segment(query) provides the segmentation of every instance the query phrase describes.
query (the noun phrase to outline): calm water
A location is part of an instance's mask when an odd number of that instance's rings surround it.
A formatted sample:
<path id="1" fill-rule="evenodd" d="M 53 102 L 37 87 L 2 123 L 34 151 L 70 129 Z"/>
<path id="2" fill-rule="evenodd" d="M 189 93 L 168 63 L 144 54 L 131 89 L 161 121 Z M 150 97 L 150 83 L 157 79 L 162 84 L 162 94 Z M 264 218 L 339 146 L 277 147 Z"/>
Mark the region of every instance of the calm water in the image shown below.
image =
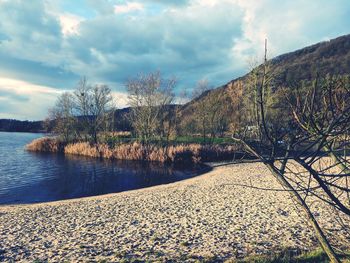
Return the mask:
<path id="1" fill-rule="evenodd" d="M 32 140 L 42 136 L 41 134 L 19 133 L 12 133 L 0 132 L 0 204 L 30 203 L 51 201 L 104 194 L 118 192 L 147 187 L 160 184 L 164 184 L 192 177 L 208 169 L 204 167 L 197 167 L 175 168 L 158 164 L 126 161 L 102 161 L 94 158 L 72 157 L 55 154 L 33 153 L 24 150 L 24 146 Z"/>

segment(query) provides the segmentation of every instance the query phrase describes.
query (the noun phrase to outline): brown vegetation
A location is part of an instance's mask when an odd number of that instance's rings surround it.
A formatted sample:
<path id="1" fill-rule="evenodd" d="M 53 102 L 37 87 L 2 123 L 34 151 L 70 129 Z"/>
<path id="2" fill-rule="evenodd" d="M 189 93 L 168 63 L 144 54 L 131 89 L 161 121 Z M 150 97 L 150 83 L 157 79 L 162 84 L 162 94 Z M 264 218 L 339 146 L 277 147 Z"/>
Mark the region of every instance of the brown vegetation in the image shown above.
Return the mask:
<path id="1" fill-rule="evenodd" d="M 65 144 L 61 141 L 55 138 L 45 137 L 37 139 L 36 139 L 27 145 L 26 146 L 26 150 L 36 152 L 62 152 L 64 149 Z"/>
<path id="2" fill-rule="evenodd" d="M 196 143 L 164 146 L 153 144 L 148 145 L 138 142 L 118 144 L 112 148 L 107 145 L 108 144 L 100 143 L 95 145 L 87 142 L 78 142 L 65 145 L 57 139 L 45 137 L 35 140 L 26 146 L 26 149 L 30 151 L 53 152 L 64 152 L 65 154 L 69 154 L 99 158 L 123 160 L 138 160 L 153 161 L 165 163 L 197 163 L 202 162 L 228 160 L 233 158 L 238 149 L 236 145 L 208 145 L 194 144 Z"/>
<path id="3" fill-rule="evenodd" d="M 202 161 L 217 161 L 232 158 L 237 150 L 236 146 L 230 145 L 211 145 L 189 144 L 172 145 L 168 146 L 148 145 L 142 144 L 138 142 L 120 144 L 115 146 L 114 148 L 110 148 L 107 144 L 102 144 L 92 145 L 86 142 L 81 142 L 77 143 L 69 144 L 64 149 L 65 154 L 71 154 L 109 159 L 128 160 L 138 160 L 153 161 L 165 163 L 167 162 L 174 163 L 198 163 Z"/>

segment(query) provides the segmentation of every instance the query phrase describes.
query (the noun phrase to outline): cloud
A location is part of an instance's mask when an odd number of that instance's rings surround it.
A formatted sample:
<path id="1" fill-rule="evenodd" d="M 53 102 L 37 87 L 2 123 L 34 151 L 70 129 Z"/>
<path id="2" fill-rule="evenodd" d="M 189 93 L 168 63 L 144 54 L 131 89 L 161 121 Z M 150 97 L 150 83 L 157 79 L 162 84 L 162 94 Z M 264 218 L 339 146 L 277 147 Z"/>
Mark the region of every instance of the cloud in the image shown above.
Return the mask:
<path id="1" fill-rule="evenodd" d="M 233 50 L 238 59 L 245 59 L 253 54 L 258 54 L 262 57 L 264 41 L 267 37 L 269 44 L 269 52 L 271 57 L 295 50 L 324 40 L 334 38 L 341 35 L 349 33 L 348 22 L 349 24 L 350 5 L 348 1 L 344 0 L 335 0 L 331 2 L 327 0 L 307 1 L 302 0 L 286 1 L 279 1 L 277 5 L 275 0 L 262 0 L 258 2 L 254 0 L 238 0 L 237 3 L 243 8 L 245 13 L 242 26 L 243 36 L 237 40 Z"/>
<path id="2" fill-rule="evenodd" d="M 114 5 L 120 1 L 102 0 L 87 0 L 86 3 L 87 1 L 88 6 L 94 10 L 97 14 L 106 16 L 107 15 L 112 15 L 114 12 Z M 61 1 L 63 0 L 59 0 Z M 72 0 L 68 0 L 70 1 Z"/>
<path id="3" fill-rule="evenodd" d="M 175 76 L 179 79 L 178 89 L 190 88 L 194 86 L 197 80 L 207 78 L 213 86 L 219 86 L 247 72 L 247 60 L 253 56 L 261 57 L 263 51 L 264 39 L 268 37 L 270 57 L 301 48 L 307 45 L 348 33 L 350 6 L 349 0 L 317 0 L 313 1 L 297 0 L 278 1 L 274 0 L 182 0 L 178 1 L 162 0 L 38 0 L 34 1 L 16 0 L 0 0 L 0 77 L 23 80 L 24 82 L 62 90 L 73 88 L 81 76 L 87 76 L 91 82 L 106 83 L 115 91 L 125 95 L 124 83 L 127 79 L 141 73 L 160 70 L 165 77 Z M 17 104 L 19 100 L 7 94 L 6 101 Z"/>
<path id="4" fill-rule="evenodd" d="M 61 90 L 50 87 L 38 85 L 19 80 L 0 77 L 0 99 L 1 109 L 0 118 L 12 118 L 24 120 L 26 119 L 35 120 L 43 120 L 47 115 L 48 109 L 52 107 L 60 94 L 66 91 L 71 91 L 69 90 Z M 113 91 L 112 94 L 117 108 L 120 108 L 128 106 L 127 97 L 126 93 Z"/>
<path id="5" fill-rule="evenodd" d="M 186 0 L 145 0 L 145 2 L 154 3 L 165 5 L 172 6 L 183 6 L 187 5 L 192 1 Z"/>
<path id="6" fill-rule="evenodd" d="M 142 4 L 138 2 L 134 2 L 132 3 L 127 3 L 123 5 L 116 5 L 114 6 L 114 10 L 116 14 L 125 13 L 127 13 L 135 11 L 142 11 L 144 8 L 143 4 Z"/>
<path id="7" fill-rule="evenodd" d="M 12 57 L 8 54 L 2 53 L 0 47 L 0 77 L 4 77 L 23 80 L 31 83 L 41 85 L 48 86 L 65 89 L 72 88 L 78 80 L 79 76 L 61 67 L 57 66 L 58 67 L 46 65 L 40 62 Z"/>
<path id="8" fill-rule="evenodd" d="M 0 114 L 0 118 L 32 119 L 36 119 L 38 120 L 43 119 L 46 115 L 48 110 L 54 103 L 57 97 L 62 91 L 57 90 L 49 87 L 37 85 L 32 84 L 27 82 L 14 79 L 4 78 L 0 78 L 0 99 L 2 108 L 6 107 L 6 111 L 2 111 Z"/>
<path id="9" fill-rule="evenodd" d="M 46 14 L 44 2 L 39 0 L 33 2 L 16 0 L 12 0 L 10 1 L 5 1 L 0 4 L 0 15 L 1 17 L 0 28 L 3 35 L 7 36 L 7 40 L 1 42 L 1 53 L 12 57 L 30 60 L 50 64 L 57 60 L 57 53 L 61 48 L 61 27 L 59 21 L 54 17 Z"/>
<path id="10" fill-rule="evenodd" d="M 191 0 L 142 0 L 142 3 L 145 5 L 152 6 L 161 6 L 166 8 L 175 7 L 183 7 L 188 6 L 191 2 Z M 125 2 L 129 3 L 140 3 L 141 1 L 139 0 L 130 0 Z"/>
<path id="11" fill-rule="evenodd" d="M 237 6 L 227 6 L 227 1 L 216 2 L 215 13 L 204 5 L 193 4 L 177 9 L 166 9 L 154 16 L 138 16 L 134 17 L 112 16 L 82 21 L 79 27 L 79 35 L 68 38 L 66 43 L 69 48 L 71 64 L 67 67 L 73 72 L 85 72 L 88 76 L 92 75 L 99 80 L 105 80 L 121 84 L 128 78 L 142 72 L 161 70 L 166 76 L 177 75 L 187 86 L 196 78 L 201 78 L 220 68 L 232 67 L 227 64 L 227 55 L 230 51 L 236 37 L 240 35 L 242 12 Z"/>
<path id="12" fill-rule="evenodd" d="M 62 34 L 66 37 L 73 34 L 77 34 L 79 33 L 78 29 L 80 22 L 84 19 L 80 17 L 70 14 L 63 14 L 59 16 L 59 19 L 61 24 L 61 28 Z"/>
<path id="13" fill-rule="evenodd" d="M 0 87 L 0 99 L 10 99 L 15 101 L 24 102 L 25 102 L 29 100 L 29 97 L 22 94 L 20 94 L 15 91 L 13 91 L 10 87 L 10 89 L 8 88 Z"/>
<path id="14" fill-rule="evenodd" d="M 112 95 L 114 99 L 114 103 L 115 107 L 120 108 L 124 108 L 129 106 L 128 103 L 128 95 L 125 93 L 121 92 L 117 92 L 113 91 L 112 94 Z"/>

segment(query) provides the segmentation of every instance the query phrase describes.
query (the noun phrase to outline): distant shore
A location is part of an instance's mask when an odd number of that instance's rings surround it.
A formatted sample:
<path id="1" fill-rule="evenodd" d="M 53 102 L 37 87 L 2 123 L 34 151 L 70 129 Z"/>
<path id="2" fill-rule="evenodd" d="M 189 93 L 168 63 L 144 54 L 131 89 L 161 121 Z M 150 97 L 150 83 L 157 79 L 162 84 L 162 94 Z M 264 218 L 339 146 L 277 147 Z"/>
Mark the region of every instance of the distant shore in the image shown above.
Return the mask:
<path id="1" fill-rule="evenodd" d="M 1 244 L 0 261 L 32 261 L 36 260 L 54 262 L 70 261 L 81 262 L 105 260 L 109 262 L 131 261 L 132 259 L 189 261 L 194 262 L 196 258 L 215 258 L 221 260 L 232 259 L 254 254 L 267 253 L 288 247 L 296 249 L 307 250 L 316 247 L 317 243 L 310 228 L 305 221 L 301 213 L 296 209 L 287 192 L 279 191 L 263 191 L 246 187 L 252 184 L 264 188 L 280 189 L 279 185 L 262 164 L 257 163 L 221 166 L 203 175 L 184 181 L 116 194 L 39 204 L 10 206 L 0 206 L 0 236 Z M 333 211 L 329 210 L 323 203 L 315 202 L 312 207 L 320 224 L 326 229 L 331 241 L 337 248 L 344 249 L 349 245 L 349 233 L 336 224 Z M 350 226 L 350 219 L 343 217 L 344 223 Z"/>

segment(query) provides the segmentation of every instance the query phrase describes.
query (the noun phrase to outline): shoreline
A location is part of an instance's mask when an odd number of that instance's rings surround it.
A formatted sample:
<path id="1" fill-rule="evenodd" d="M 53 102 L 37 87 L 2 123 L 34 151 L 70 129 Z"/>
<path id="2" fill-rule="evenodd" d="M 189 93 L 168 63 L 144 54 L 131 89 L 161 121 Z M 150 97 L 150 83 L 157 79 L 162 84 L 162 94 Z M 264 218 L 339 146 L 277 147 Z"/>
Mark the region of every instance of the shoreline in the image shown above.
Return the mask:
<path id="1" fill-rule="evenodd" d="M 79 262 L 105 260 L 109 262 L 118 262 L 122 259 L 167 260 L 179 260 L 193 262 L 195 257 L 207 258 L 213 256 L 221 260 L 239 258 L 254 254 L 266 254 L 274 250 L 279 250 L 287 247 L 304 250 L 313 249 L 317 243 L 310 228 L 294 206 L 286 192 L 260 191 L 239 186 L 238 184 L 250 184 L 279 188 L 279 185 L 261 163 L 248 163 L 214 167 L 210 171 L 199 176 L 168 184 L 111 194 L 43 203 L 11 205 L 0 206 L 0 238 L 2 242 L 0 260 L 8 261 L 12 260 L 21 261 L 46 260 L 56 262 L 65 260 Z M 321 203 L 316 202 L 312 207 L 313 211 L 317 211 L 317 219 L 331 237 L 331 242 L 338 247 L 350 246 L 350 238 L 347 232 L 334 223 L 334 213 Z M 344 216 L 343 220 L 350 225 L 350 220 Z"/>
<path id="2" fill-rule="evenodd" d="M 72 202 L 86 201 L 98 199 L 108 198 L 120 194 L 135 192 L 149 189 L 151 190 L 154 188 L 166 186 L 171 186 L 171 185 L 188 181 L 198 178 L 207 174 L 208 173 L 213 172 L 216 167 L 203 163 L 204 164 L 200 164 L 204 167 L 199 171 L 200 173 L 199 174 L 192 177 L 188 178 L 182 180 L 169 183 L 162 184 L 145 187 L 137 189 L 127 190 L 119 192 L 110 193 L 90 196 L 72 198 L 53 201 L 41 202 L 29 203 L 7 204 L 0 204 L 0 213 L 2 208 L 22 207 L 33 206 L 56 205 Z M 81 157 L 90 158 L 95 158 L 93 157 L 89 157 L 83 156 Z M 232 164 L 227 164 L 230 165 Z"/>

